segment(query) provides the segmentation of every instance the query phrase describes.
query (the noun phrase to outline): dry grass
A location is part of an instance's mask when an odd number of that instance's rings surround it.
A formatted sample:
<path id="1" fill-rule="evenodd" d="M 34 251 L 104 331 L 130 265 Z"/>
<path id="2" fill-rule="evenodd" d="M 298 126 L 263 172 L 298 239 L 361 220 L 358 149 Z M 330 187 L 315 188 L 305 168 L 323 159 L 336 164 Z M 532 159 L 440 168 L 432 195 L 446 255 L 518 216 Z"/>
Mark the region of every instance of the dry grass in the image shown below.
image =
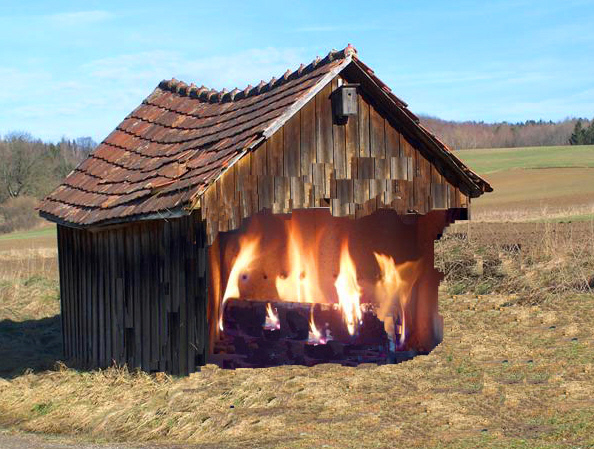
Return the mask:
<path id="1" fill-rule="evenodd" d="M 222 370 L 210 365 L 186 379 L 128 371 L 123 368 L 86 372 L 58 365 L 51 370 L 42 370 L 60 358 L 57 283 L 55 274 L 31 271 L 15 273 L 12 280 L 4 279 L 0 317 L 0 364 L 0 427 L 76 436 L 82 439 L 193 443 L 212 448 L 256 447 L 260 448 L 455 447 L 588 447 L 594 445 L 594 344 L 591 330 L 594 326 L 594 294 L 565 288 L 547 296 L 547 300 L 534 306 L 516 299 L 522 295 L 451 295 L 446 292 L 456 278 L 450 278 L 440 298 L 440 309 L 445 321 L 445 341 L 430 354 L 399 365 L 347 367 L 329 365 L 259 369 Z M 465 260 L 468 253 L 475 268 L 474 250 L 487 246 L 494 239 L 524 242 L 521 255 L 511 252 L 512 266 L 524 269 L 515 258 L 524 258 L 523 266 L 538 273 L 564 245 L 574 249 L 558 255 L 562 270 L 575 269 L 587 255 L 579 250 L 583 243 L 592 244 L 586 224 L 552 227 L 546 224 L 488 226 L 490 234 L 478 225 L 470 227 L 470 244 L 450 236 L 439 244 L 453 245 L 454 251 L 442 246 L 440 261 Z M 501 280 L 526 277 L 529 271 L 510 271 Z M 483 263 L 483 277 L 488 275 L 487 264 Z M 457 233 L 469 226 L 453 226 Z M 41 267 L 41 262 L 32 262 L 29 267 Z"/>
<path id="2" fill-rule="evenodd" d="M 15 241 L 13 247 L 0 251 L 0 376 L 9 377 L 17 376 L 27 369 L 38 371 L 53 367 L 56 361 L 61 358 L 62 346 L 59 295 L 59 286 L 57 275 L 56 248 L 28 248 L 21 242 Z"/>
<path id="3" fill-rule="evenodd" d="M 594 293 L 594 222 L 566 223 L 545 223 L 477 223 L 457 224 L 450 227 L 436 246 L 436 265 L 445 275 L 444 287 L 449 294 L 471 293 L 483 295 L 493 293 L 509 295 L 512 302 L 539 303 L 567 293 Z"/>
<path id="4" fill-rule="evenodd" d="M 158 441 L 200 443 L 212 447 L 392 447 L 404 446 L 477 447 L 482 444 L 497 447 L 535 447 L 586 446 L 594 444 L 594 343 L 590 330 L 594 324 L 594 295 L 573 296 L 541 306 L 503 306 L 509 298 L 491 295 L 479 298 L 468 296 L 442 298 L 441 306 L 446 325 L 445 340 L 432 354 L 398 365 L 349 368 L 332 365 L 259 369 L 221 370 L 211 365 L 187 378 L 176 379 L 163 375 L 149 375 L 113 368 L 106 371 L 80 372 L 63 367 L 51 372 L 22 375 L 0 385 L 0 424 L 38 432 L 77 434 L 92 438 L 125 441 Z"/>
<path id="5" fill-rule="evenodd" d="M 473 221 L 502 221 L 507 220 L 520 221 L 544 219 L 550 220 L 555 218 L 568 217 L 575 215 L 594 214 L 594 168 L 549 168 L 545 169 L 522 170 L 516 169 L 503 171 L 487 175 L 487 179 L 491 182 L 494 187 L 495 191 L 484 195 L 472 202 Z"/>

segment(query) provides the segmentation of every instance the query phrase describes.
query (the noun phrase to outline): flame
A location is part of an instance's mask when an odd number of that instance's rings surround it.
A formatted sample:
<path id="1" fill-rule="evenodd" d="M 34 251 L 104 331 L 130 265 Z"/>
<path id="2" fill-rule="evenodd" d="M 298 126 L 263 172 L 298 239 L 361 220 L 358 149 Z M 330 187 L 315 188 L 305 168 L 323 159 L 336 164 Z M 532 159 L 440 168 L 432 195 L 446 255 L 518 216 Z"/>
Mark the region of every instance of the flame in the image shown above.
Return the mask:
<path id="1" fill-rule="evenodd" d="M 274 309 L 270 303 L 267 303 L 266 310 L 267 314 L 265 323 L 264 328 L 268 330 L 280 330 L 280 320 L 276 309 Z"/>
<path id="2" fill-rule="evenodd" d="M 311 343 L 315 345 L 320 344 L 326 344 L 328 340 L 325 334 L 323 335 L 321 331 L 317 327 L 315 323 L 314 316 L 314 308 L 312 307 L 310 311 L 309 334 L 308 339 L 308 343 Z"/>
<path id="3" fill-rule="evenodd" d="M 392 257 L 374 252 L 374 255 L 380 268 L 381 276 L 375 287 L 375 298 L 379 300 L 380 306 L 377 312 L 378 318 L 384 322 L 385 329 L 391 339 L 399 334 L 398 346 L 402 347 L 405 342 L 407 331 L 407 321 L 406 316 L 407 306 L 411 295 L 412 289 L 420 274 L 420 264 L 416 261 L 410 261 L 397 265 Z M 400 317 L 400 326 L 395 322 Z"/>
<path id="4" fill-rule="evenodd" d="M 345 239 L 342 244 L 340 259 L 340 271 L 335 283 L 335 287 L 337 292 L 340 306 L 342 310 L 343 317 L 350 335 L 354 335 L 362 319 L 362 313 L 360 305 L 360 299 L 362 291 L 357 281 L 355 264 L 350 256 L 348 248 L 348 241 Z"/>
<path id="5" fill-rule="evenodd" d="M 284 301 L 303 302 L 311 303 L 323 301 L 323 296 L 319 288 L 316 259 L 313 254 L 313 250 L 307 251 L 304 250 L 304 241 L 299 233 L 297 229 L 297 225 L 292 222 L 286 224 L 289 237 L 288 246 L 289 264 L 290 266 L 289 275 L 285 277 L 277 276 L 275 283 L 279 299 Z"/>
<path id="6" fill-rule="evenodd" d="M 244 236 L 239 240 L 240 250 L 234 262 L 230 273 L 220 309 L 219 318 L 219 329 L 223 331 L 223 312 L 226 301 L 231 298 L 240 298 L 239 279 L 242 274 L 249 270 L 257 255 L 257 249 L 259 242 L 259 237 L 250 237 Z"/>

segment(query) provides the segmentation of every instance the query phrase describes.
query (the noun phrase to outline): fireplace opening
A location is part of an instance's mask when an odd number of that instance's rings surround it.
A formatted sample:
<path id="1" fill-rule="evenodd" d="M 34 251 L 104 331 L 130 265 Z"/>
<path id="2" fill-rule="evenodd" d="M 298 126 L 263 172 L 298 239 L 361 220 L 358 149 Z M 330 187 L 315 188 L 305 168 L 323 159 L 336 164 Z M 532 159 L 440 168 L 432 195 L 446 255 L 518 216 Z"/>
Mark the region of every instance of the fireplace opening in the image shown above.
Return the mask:
<path id="1" fill-rule="evenodd" d="M 246 220 L 238 230 L 220 233 L 209 251 L 210 275 L 209 295 L 210 361 L 227 368 L 272 366 L 284 364 L 312 365 L 329 362 L 352 366 L 362 363 L 394 363 L 431 351 L 442 339 L 443 322 L 437 307 L 437 289 L 442 276 L 433 266 L 433 242 L 446 226 L 445 211 L 437 211 L 424 215 L 400 215 L 392 210 L 381 210 L 360 219 L 333 217 L 326 208 L 296 209 L 290 214 L 258 213 Z"/>

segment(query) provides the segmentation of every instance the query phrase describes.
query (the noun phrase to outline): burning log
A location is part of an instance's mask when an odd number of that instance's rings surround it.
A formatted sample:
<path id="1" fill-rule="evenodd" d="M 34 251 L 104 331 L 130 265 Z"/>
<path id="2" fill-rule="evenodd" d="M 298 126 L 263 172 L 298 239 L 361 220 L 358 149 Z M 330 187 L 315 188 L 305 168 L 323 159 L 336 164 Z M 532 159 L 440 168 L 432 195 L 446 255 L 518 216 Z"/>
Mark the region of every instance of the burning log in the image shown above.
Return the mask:
<path id="1" fill-rule="evenodd" d="M 301 364 L 310 366 L 320 363 L 339 363 L 345 365 L 354 366 L 360 363 L 393 363 L 407 359 L 415 355 L 402 351 L 397 351 L 392 342 L 393 338 L 386 332 L 384 324 L 376 315 L 376 307 L 370 304 L 359 305 L 361 319 L 352 336 L 348 324 L 344 319 L 340 304 L 301 303 L 289 302 L 270 302 L 229 299 L 222 313 L 222 322 L 223 330 L 220 341 L 215 345 L 215 356 L 212 361 L 221 363 L 224 367 L 272 366 L 284 364 Z"/>

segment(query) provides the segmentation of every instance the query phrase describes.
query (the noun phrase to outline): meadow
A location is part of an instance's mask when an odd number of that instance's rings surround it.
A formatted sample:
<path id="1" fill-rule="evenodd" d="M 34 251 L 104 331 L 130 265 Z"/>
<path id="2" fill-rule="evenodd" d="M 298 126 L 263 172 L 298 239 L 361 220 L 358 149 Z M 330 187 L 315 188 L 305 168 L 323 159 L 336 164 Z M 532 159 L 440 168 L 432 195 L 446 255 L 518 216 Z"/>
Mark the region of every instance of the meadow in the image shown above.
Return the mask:
<path id="1" fill-rule="evenodd" d="M 513 192 L 512 176 L 529 181 L 532 173 L 553 173 L 561 168 L 532 168 L 540 153 L 527 148 L 518 154 L 529 154 L 533 161 L 524 161 L 521 168 L 509 168 L 510 150 L 473 150 L 479 160 L 486 151 L 504 155 L 499 163 L 470 162 L 480 173 L 488 173 L 501 207 L 484 219 L 452 225 L 436 244 L 436 266 L 446 275 L 440 289 L 440 312 L 445 321 L 444 340 L 432 353 L 397 365 L 361 365 L 356 368 L 328 365 L 226 370 L 209 365 L 189 377 L 179 378 L 160 373 L 150 375 L 120 367 L 91 371 L 80 370 L 62 358 L 58 276 L 56 267 L 55 227 L 0 237 L 0 428 L 65 436 L 76 441 L 194 444 L 206 448 L 310 448 L 435 447 L 446 448 L 507 447 L 529 448 L 594 447 L 594 261 L 594 222 L 587 213 L 580 221 L 576 213 L 556 219 L 550 212 L 556 203 L 551 189 L 540 186 L 545 203 L 531 214 L 519 215 L 515 201 L 507 199 L 494 175 L 509 173 L 509 188 Z M 555 178 L 570 198 L 589 186 L 571 185 L 572 175 Z M 480 200 L 473 204 L 473 218 L 481 217 Z M 594 168 L 567 167 L 563 170 L 590 170 Z"/>
<path id="2" fill-rule="evenodd" d="M 536 147 L 468 150 L 460 150 L 455 153 L 476 172 L 486 177 L 495 188 L 494 192 L 473 200 L 472 211 L 474 221 L 532 221 L 589 220 L 594 218 L 594 145 L 578 146 Z"/>

